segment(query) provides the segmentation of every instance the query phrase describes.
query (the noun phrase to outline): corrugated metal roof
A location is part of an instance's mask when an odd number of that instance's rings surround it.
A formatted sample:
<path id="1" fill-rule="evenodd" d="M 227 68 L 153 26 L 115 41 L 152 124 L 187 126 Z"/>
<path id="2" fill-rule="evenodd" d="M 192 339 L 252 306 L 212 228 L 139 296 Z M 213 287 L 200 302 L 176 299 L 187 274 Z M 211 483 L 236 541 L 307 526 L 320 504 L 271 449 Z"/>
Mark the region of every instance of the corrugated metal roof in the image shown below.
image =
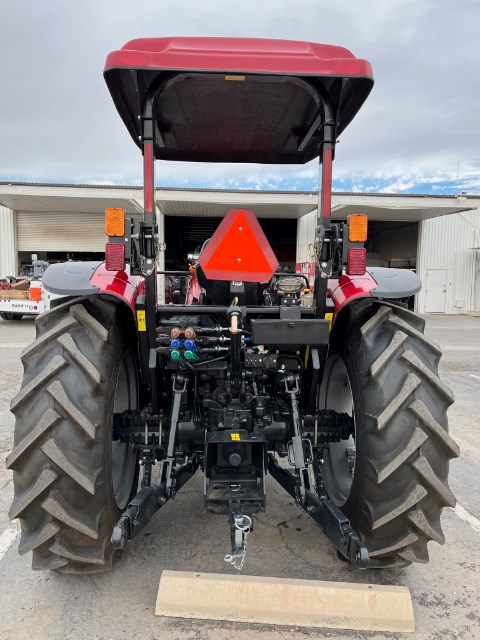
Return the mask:
<path id="1" fill-rule="evenodd" d="M 157 206 L 164 215 L 200 217 L 222 217 L 233 207 L 250 208 L 261 218 L 299 218 L 317 208 L 317 196 L 316 192 L 236 190 L 187 189 L 161 189 L 156 190 Z M 123 207 L 129 215 L 142 214 L 142 189 L 137 187 L 61 185 L 10 183 L 0 183 L 0 204 L 16 211 L 35 211 L 39 213 L 102 213 L 107 206 Z M 470 210 L 480 205 L 480 199 L 462 195 L 459 199 L 453 196 L 398 194 L 356 194 L 336 192 L 332 198 L 334 218 L 345 218 L 349 213 L 362 211 L 369 214 L 372 220 L 419 221 L 451 213 Z"/>
<path id="2" fill-rule="evenodd" d="M 366 205 L 362 203 L 355 204 L 335 205 L 333 200 L 332 219 L 346 219 L 347 216 L 354 213 L 366 213 L 371 221 L 398 221 L 417 222 L 445 215 L 471 210 L 471 207 L 458 207 L 442 205 L 423 207 L 414 207 L 394 206 L 392 202 L 392 207 Z"/>
<path id="3" fill-rule="evenodd" d="M 144 188 L 141 186 L 130 185 L 71 183 L 52 183 L 17 181 L 0 181 L 0 195 L 3 191 L 3 187 L 10 187 L 15 188 L 24 187 L 56 188 L 79 189 L 130 191 L 141 192 Z M 464 192 L 456 195 L 450 194 L 420 194 L 385 192 L 372 192 L 366 193 L 334 191 L 332 193 L 337 196 L 347 196 L 373 198 L 380 198 L 384 197 L 406 199 L 412 198 L 417 199 L 441 199 L 458 200 L 459 198 L 469 200 L 476 200 L 480 201 L 480 195 L 471 195 Z M 225 193 L 243 193 L 276 194 L 307 195 L 318 196 L 318 191 L 290 190 L 266 190 L 236 189 L 195 188 L 177 187 L 166 187 L 161 185 L 156 187 L 157 193 L 162 191 L 175 192 L 202 192 Z M 138 192 L 134 197 L 138 197 Z"/>
<path id="4" fill-rule="evenodd" d="M 124 198 L 112 197 L 75 197 L 60 195 L 40 195 L 42 196 L 23 194 L 9 194 L 5 195 L 0 195 L 0 201 L 2 205 L 16 211 L 32 211 L 50 213 L 56 212 L 65 213 L 103 213 L 106 207 L 123 207 L 129 215 L 142 214 L 142 206 L 134 200 Z"/>

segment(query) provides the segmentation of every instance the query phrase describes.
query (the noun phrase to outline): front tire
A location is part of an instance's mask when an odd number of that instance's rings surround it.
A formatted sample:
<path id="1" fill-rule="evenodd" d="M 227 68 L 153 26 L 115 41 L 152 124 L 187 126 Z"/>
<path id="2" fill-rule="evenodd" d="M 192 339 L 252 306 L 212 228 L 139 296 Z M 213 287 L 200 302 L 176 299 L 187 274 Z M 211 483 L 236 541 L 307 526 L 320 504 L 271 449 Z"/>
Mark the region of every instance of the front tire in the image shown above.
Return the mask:
<path id="1" fill-rule="evenodd" d="M 98 298 L 63 304 L 36 319 L 37 339 L 21 354 L 25 372 L 20 391 L 12 401 L 11 408 L 16 418 L 14 448 L 7 460 L 8 467 L 13 469 L 15 495 L 9 516 L 20 519 L 22 532 L 18 553 L 33 552 L 32 569 L 46 569 L 69 573 L 87 573 L 109 570 L 114 557 L 110 534 L 136 486 L 138 476 L 135 451 L 118 443 L 112 444 L 113 413 L 138 408 L 138 380 L 135 356 L 114 305 Z"/>
<path id="2" fill-rule="evenodd" d="M 428 562 L 427 544 L 431 539 L 443 545 L 444 539 L 439 517 L 445 506 L 454 507 L 455 499 L 448 486 L 449 459 L 459 455 L 458 447 L 448 434 L 447 410 L 454 397 L 438 376 L 439 347 L 423 334 L 425 321 L 409 311 L 388 304 L 354 303 L 348 320 L 333 330 L 331 347 L 320 395 L 320 408 L 334 409 L 354 416 L 355 434 L 350 441 L 328 444 L 323 453 L 323 473 L 327 492 L 349 518 L 360 534 L 369 552 L 371 567 L 389 568 L 408 565 L 414 562 Z"/>

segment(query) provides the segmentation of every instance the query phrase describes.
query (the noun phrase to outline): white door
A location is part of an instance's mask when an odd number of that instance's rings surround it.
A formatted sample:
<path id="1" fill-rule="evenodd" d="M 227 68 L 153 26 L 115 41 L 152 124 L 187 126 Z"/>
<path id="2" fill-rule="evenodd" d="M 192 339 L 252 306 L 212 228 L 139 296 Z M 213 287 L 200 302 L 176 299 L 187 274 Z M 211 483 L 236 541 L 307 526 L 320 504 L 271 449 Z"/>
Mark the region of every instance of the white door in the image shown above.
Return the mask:
<path id="1" fill-rule="evenodd" d="M 439 269 L 428 269 L 427 273 L 425 289 L 426 289 L 426 297 L 425 312 L 430 313 L 444 313 L 446 305 L 447 275 L 447 270 Z"/>

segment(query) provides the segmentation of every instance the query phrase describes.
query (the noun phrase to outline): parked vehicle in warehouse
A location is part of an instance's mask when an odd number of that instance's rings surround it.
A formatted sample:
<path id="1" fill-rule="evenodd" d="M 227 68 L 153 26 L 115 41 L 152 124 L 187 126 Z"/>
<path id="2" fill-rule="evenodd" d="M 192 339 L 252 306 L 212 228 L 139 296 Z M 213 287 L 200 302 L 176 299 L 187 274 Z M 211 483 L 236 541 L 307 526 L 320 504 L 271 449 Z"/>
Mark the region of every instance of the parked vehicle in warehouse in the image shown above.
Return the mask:
<path id="1" fill-rule="evenodd" d="M 134 39 L 108 56 L 104 76 L 118 111 L 144 158 L 144 220 L 126 218 L 122 209 L 106 210 L 106 263 L 69 263 L 50 266 L 44 277 L 44 288 L 67 299 L 37 319 L 37 339 L 23 352 L 24 380 L 11 408 L 16 417 L 15 442 L 7 464 L 14 472 L 15 497 L 9 515 L 22 523 L 19 553 L 33 552 L 33 568 L 74 574 L 110 569 L 115 551 L 123 549 L 200 468 L 204 476 L 204 503 L 209 511 L 229 517 L 231 547 L 224 560 L 241 570 L 255 514 L 266 509 L 266 477 L 269 473 L 319 525 L 341 556 L 355 566 L 387 568 L 428 561 L 428 541 L 444 542 L 439 518 L 443 507 L 456 504 L 447 482 L 449 459 L 458 455 L 458 448 L 448 434 L 446 412 L 454 397 L 438 376 L 439 347 L 423 334 L 424 321 L 396 302 L 419 291 L 420 281 L 410 270 L 366 268 L 367 219 L 361 213 L 337 224 L 331 221 L 331 175 L 336 140 L 359 110 L 374 84 L 370 64 L 341 47 L 280 40 L 195 38 Z M 189 294 L 175 297 L 171 304 L 158 304 L 156 263 L 158 248 L 154 190 L 154 160 L 303 164 L 318 157 L 320 165 L 319 211 L 313 247 L 316 267 L 312 296 L 304 275 L 276 273 L 278 262 L 252 211 L 232 208 L 198 258 Z"/>

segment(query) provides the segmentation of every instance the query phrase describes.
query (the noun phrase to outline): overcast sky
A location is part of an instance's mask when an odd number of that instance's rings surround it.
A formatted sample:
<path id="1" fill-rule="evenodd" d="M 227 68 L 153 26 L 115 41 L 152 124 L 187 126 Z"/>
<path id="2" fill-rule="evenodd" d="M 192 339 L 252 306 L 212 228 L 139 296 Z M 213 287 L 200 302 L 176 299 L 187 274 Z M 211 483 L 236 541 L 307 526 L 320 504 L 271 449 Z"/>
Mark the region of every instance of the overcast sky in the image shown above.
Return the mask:
<path id="1" fill-rule="evenodd" d="M 133 38 L 177 35 L 266 37 L 305 40 L 344 46 L 372 63 L 376 85 L 360 113 L 340 138 L 334 170 L 334 187 L 338 190 L 431 193 L 480 192 L 480 0 L 241 0 L 237 2 L 222 0 L 43 0 L 0 0 L 0 180 L 89 183 L 141 184 L 141 157 L 114 108 L 102 76 L 106 54 Z M 300 166 L 214 165 L 191 163 L 157 163 L 157 185 L 275 189 L 316 189 L 317 163 Z"/>

